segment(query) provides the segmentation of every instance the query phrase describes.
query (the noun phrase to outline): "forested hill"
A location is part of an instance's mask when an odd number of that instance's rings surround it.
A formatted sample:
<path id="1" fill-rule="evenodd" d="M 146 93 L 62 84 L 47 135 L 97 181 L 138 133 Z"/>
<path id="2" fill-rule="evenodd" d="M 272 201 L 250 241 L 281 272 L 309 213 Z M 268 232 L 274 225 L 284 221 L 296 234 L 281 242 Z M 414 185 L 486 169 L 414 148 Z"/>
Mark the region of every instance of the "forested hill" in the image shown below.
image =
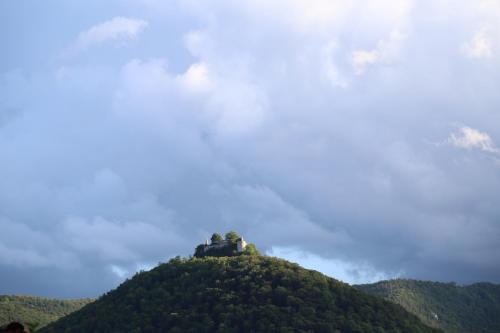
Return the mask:
<path id="1" fill-rule="evenodd" d="M 149 271 L 140 273 L 96 301 L 44 328 L 40 332 L 86 332 L 281 332 L 322 332 L 427 333 L 440 331 L 429 327 L 398 305 L 367 294 L 315 271 L 309 270 L 281 259 L 255 255 L 240 255 L 228 257 L 211 257 L 184 259 L 176 258 Z"/>
<path id="2" fill-rule="evenodd" d="M 27 296 L 4 296 L 0 296 L 0 327 L 12 321 L 19 321 L 24 323 L 35 324 L 43 326 L 66 315 L 79 309 L 85 305 L 93 301 L 93 299 L 63 300 L 58 300 L 39 297 Z"/>
<path id="3" fill-rule="evenodd" d="M 416 315 L 424 322 L 431 326 L 440 328 L 450 333 L 500 333 L 500 285 L 488 283 L 478 283 L 461 287 L 452 283 L 444 283 L 399 279 L 369 284 L 355 286 L 356 288 L 399 304 Z"/>

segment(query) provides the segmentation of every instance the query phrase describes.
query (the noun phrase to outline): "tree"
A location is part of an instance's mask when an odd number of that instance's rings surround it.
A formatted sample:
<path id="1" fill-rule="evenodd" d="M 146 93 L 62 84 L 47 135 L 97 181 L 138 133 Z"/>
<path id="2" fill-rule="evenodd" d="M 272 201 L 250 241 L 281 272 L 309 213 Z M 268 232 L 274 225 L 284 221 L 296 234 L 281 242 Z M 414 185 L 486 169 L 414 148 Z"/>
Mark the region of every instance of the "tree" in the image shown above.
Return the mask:
<path id="1" fill-rule="evenodd" d="M 231 232 L 226 233 L 225 238 L 227 241 L 235 243 L 239 238 L 240 240 L 241 236 L 239 234 L 234 231 L 229 231 Z"/>
<path id="2" fill-rule="evenodd" d="M 194 256 L 198 257 L 202 257 L 204 252 L 204 246 L 205 245 L 201 244 L 197 246 L 195 250 Z"/>
<path id="3" fill-rule="evenodd" d="M 29 329 L 29 332 L 33 333 L 37 331 L 37 330 L 40 325 L 39 323 L 26 323 L 26 327 L 27 325 Z"/>
<path id="4" fill-rule="evenodd" d="M 252 255 L 257 256 L 261 255 L 254 244 L 247 244 L 243 252 L 243 254 L 248 255 Z"/>
<path id="5" fill-rule="evenodd" d="M 211 237 L 211 242 L 213 243 L 217 243 L 222 241 L 223 240 L 222 236 L 218 233 L 214 233 Z"/>

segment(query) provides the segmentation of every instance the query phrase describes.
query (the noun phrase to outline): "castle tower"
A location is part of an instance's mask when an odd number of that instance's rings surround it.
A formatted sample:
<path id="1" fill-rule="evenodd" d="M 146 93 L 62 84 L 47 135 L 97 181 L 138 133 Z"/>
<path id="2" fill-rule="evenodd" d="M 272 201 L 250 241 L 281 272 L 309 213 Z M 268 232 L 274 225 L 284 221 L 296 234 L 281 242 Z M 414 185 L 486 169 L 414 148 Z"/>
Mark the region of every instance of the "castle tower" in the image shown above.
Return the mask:
<path id="1" fill-rule="evenodd" d="M 237 251 L 239 252 L 243 252 L 243 251 L 247 245 L 246 241 L 245 241 L 242 236 L 237 242 Z"/>

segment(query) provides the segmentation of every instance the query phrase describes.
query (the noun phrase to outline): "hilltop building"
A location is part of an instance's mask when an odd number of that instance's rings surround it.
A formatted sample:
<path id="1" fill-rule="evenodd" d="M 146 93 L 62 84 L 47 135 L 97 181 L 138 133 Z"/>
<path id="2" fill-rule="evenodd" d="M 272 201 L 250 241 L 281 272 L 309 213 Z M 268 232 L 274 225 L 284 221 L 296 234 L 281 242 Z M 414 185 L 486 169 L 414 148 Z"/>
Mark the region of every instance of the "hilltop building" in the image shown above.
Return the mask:
<path id="1" fill-rule="evenodd" d="M 233 246 L 234 244 L 235 243 L 228 240 L 213 241 L 209 244 L 208 238 L 203 246 L 203 252 L 206 253 L 206 252 L 215 249 L 219 250 L 217 249 L 229 248 Z M 240 253 L 246 248 L 247 244 L 247 242 L 242 238 L 244 237 L 240 237 L 236 242 L 236 251 Z"/>
<path id="2" fill-rule="evenodd" d="M 195 249 L 194 257 L 202 258 L 205 257 L 221 257 L 228 256 L 251 255 L 260 255 L 254 244 L 248 243 L 238 234 L 233 231 L 231 231 L 226 234 L 224 239 L 219 233 L 214 233 L 210 239 L 210 244 L 208 238 L 204 244 L 199 244 Z"/>

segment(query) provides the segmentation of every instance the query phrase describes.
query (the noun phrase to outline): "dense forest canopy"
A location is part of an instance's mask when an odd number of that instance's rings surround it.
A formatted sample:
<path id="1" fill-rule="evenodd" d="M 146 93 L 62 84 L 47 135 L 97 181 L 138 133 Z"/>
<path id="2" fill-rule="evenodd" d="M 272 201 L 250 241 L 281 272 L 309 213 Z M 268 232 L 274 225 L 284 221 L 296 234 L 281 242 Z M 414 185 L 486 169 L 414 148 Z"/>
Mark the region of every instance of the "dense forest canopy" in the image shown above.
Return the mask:
<path id="1" fill-rule="evenodd" d="M 191 332 L 314 332 L 351 333 L 355 332 L 394 333 L 430 333 L 439 331 L 425 325 L 415 316 L 407 312 L 400 306 L 367 294 L 315 271 L 305 269 L 295 264 L 276 258 L 254 255 L 239 255 L 226 257 L 211 257 L 184 259 L 178 257 L 147 272 L 140 273 L 94 302 L 43 329 L 43 333 L 58 332 Z"/>
<path id="2" fill-rule="evenodd" d="M 50 299 L 41 297 L 27 296 L 10 296 L 4 295 L 0 297 L 0 328 L 11 321 L 18 321 L 27 324 L 32 324 L 39 327 L 45 326 L 47 324 L 77 310 L 95 299 L 62 300 Z"/>
<path id="3" fill-rule="evenodd" d="M 141 272 L 92 304 L 93 299 L 59 301 L 35 297 L 0 296 L 0 324 L 15 320 L 28 324 L 43 326 L 66 315 L 69 315 L 48 326 L 41 332 L 156 332 L 160 331 L 179 332 L 328 332 L 341 333 L 360 332 L 391 333 L 431 332 L 468 333 L 487 333 L 500 332 L 500 286 L 487 283 L 459 286 L 455 284 L 406 280 L 394 280 L 352 287 L 315 271 L 309 270 L 284 260 L 260 255 L 255 245 L 246 243 L 238 233 L 231 231 L 223 235 L 214 233 L 206 244 L 196 246 L 194 257 L 187 259 L 177 257 L 148 272 Z"/>
<path id="4" fill-rule="evenodd" d="M 397 280 L 383 281 L 373 284 L 355 286 L 361 290 L 386 299 L 401 305 L 407 310 L 418 316 L 422 321 L 431 326 L 439 328 L 451 333 L 500 333 L 500 285 L 488 283 L 477 283 L 465 286 L 460 286 L 453 283 L 445 283 L 399 279 Z"/>

